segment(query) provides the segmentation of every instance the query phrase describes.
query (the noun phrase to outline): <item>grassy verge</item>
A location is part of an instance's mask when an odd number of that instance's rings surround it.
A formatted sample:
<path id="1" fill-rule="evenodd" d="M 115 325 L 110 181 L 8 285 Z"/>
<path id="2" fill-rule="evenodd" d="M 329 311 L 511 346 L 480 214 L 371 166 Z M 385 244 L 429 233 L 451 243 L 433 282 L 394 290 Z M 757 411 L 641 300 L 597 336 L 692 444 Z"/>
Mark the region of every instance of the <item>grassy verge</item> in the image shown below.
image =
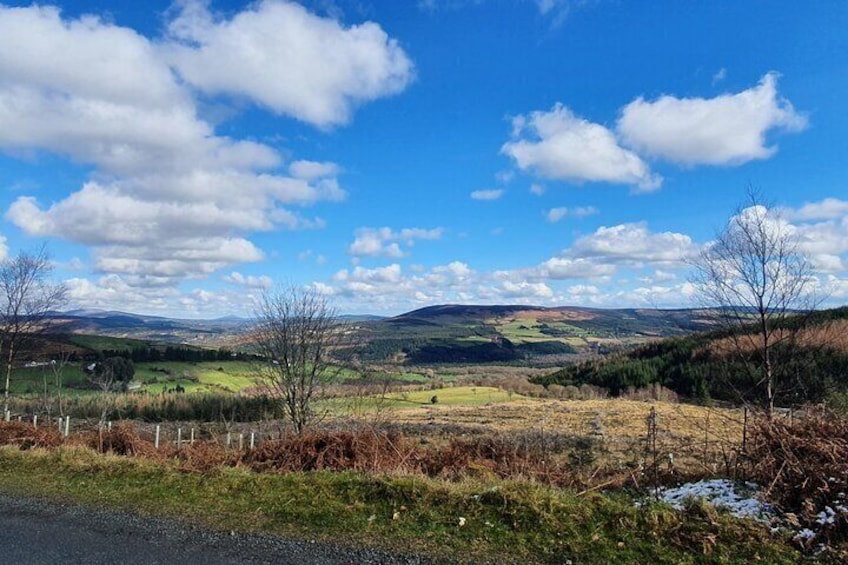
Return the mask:
<path id="1" fill-rule="evenodd" d="M 654 504 L 637 509 L 629 496 L 591 492 L 584 495 L 520 482 L 498 481 L 452 483 L 412 476 L 371 475 L 346 472 L 293 473 L 289 474 L 255 473 L 242 469 L 221 469 L 206 473 L 185 472 L 174 462 L 100 455 L 83 448 L 23 451 L 7 446 L 0 449 L 0 490 L 185 519 L 222 530 L 259 531 L 296 537 L 320 538 L 456 559 L 491 560 L 499 562 L 584 563 L 796 563 L 800 556 L 780 539 L 771 537 L 766 528 L 697 505 L 681 513 Z"/>

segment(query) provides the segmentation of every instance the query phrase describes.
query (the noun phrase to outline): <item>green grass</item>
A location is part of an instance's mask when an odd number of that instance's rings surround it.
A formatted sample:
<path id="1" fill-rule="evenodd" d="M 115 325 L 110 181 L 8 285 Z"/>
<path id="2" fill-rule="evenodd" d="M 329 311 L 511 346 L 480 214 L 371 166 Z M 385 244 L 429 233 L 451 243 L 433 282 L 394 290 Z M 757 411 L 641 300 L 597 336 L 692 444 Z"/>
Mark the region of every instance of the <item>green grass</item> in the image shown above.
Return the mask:
<path id="1" fill-rule="evenodd" d="M 224 531 L 258 531 L 298 538 L 334 540 L 345 544 L 365 545 L 456 560 L 525 563 L 641 563 L 664 564 L 711 563 L 797 563 L 801 556 L 763 526 L 733 518 L 700 505 L 680 513 L 656 504 L 637 508 L 629 496 L 589 493 L 585 495 L 524 483 L 502 481 L 451 483 L 411 476 L 372 476 L 354 473 L 258 474 L 242 469 L 221 469 L 204 474 L 181 471 L 176 463 L 100 455 L 81 448 L 63 448 L 53 451 L 23 451 L 8 446 L 0 449 L 0 489 L 4 491 L 90 505 L 114 507 L 143 514 L 175 517 Z"/>
<path id="2" fill-rule="evenodd" d="M 216 361 L 212 362 L 189 363 L 185 362 L 161 362 L 139 363 L 135 365 L 136 371 L 134 380 L 142 384 L 142 390 L 155 393 L 181 385 L 188 392 L 239 392 L 247 388 L 255 386 L 255 376 L 251 363 L 238 361 Z"/>
<path id="3" fill-rule="evenodd" d="M 14 369 L 10 381 L 10 393 L 15 394 L 44 394 L 45 378 L 50 395 L 54 394 L 56 390 L 54 374 L 49 366 L 29 368 L 25 367 Z M 70 394 L 80 393 L 74 390 L 74 387 L 86 383 L 87 378 L 80 365 L 67 365 L 62 371 L 63 394 Z"/>
<path id="4" fill-rule="evenodd" d="M 356 412 L 380 409 L 402 409 L 437 405 L 458 406 L 479 406 L 488 404 L 509 402 L 524 397 L 520 395 L 510 393 L 494 387 L 476 386 L 465 386 L 461 387 L 449 387 L 431 390 L 390 393 L 384 397 L 348 398 L 333 398 L 317 402 L 318 407 L 334 413 L 344 414 L 355 408 Z M 435 395 L 437 403 L 431 402 Z"/>

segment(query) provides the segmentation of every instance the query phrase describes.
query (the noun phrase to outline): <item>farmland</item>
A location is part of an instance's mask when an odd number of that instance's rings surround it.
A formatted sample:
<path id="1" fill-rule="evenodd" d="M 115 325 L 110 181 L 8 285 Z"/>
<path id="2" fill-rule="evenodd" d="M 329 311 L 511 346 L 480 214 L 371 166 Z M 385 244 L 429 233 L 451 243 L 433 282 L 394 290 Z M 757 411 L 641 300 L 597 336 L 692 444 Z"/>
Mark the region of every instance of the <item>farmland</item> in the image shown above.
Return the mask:
<path id="1" fill-rule="evenodd" d="M 782 521 L 774 534 L 766 534 L 762 526 L 697 506 L 683 513 L 660 506 L 634 511 L 648 493 L 689 480 L 725 477 L 777 484 L 789 472 L 817 474 L 797 466 L 820 460 L 810 455 L 789 466 L 759 466 L 751 450 L 770 449 L 757 415 L 731 405 L 686 404 L 658 378 L 640 387 L 603 388 L 590 380 L 558 380 L 563 373 L 545 365 L 561 355 L 540 348 L 526 364 L 512 357 L 501 363 L 456 363 L 455 352 L 527 351 L 553 342 L 576 349 L 576 359 L 592 358 L 593 369 L 627 362 L 629 353 L 601 349 L 639 343 L 649 351 L 663 351 L 656 329 L 625 338 L 621 318 L 614 318 L 620 329 L 603 334 L 585 327 L 587 312 L 472 311 L 482 322 L 470 324 L 467 311 L 450 309 L 436 317 L 416 315 L 416 322 L 369 321 L 356 323 L 369 335 L 365 347 L 376 344 L 374 324 L 388 323 L 398 337 L 414 325 L 422 328 L 414 349 L 390 361 L 342 368 L 320 382 L 313 405 L 318 420 L 304 435 L 291 434 L 281 408 L 257 379 L 256 364 L 234 352 L 170 345 L 125 337 L 67 334 L 55 337 L 49 350 L 71 353 L 76 357 L 61 367 L 41 361 L 14 371 L 12 409 L 23 421 L 6 423 L 3 442 L 35 451 L 23 453 L 0 448 L 1 489 L 66 497 L 90 504 L 109 504 L 139 512 L 165 513 L 215 528 L 242 528 L 298 536 L 310 535 L 316 528 L 354 543 L 454 557 L 458 547 L 472 547 L 470 559 L 556 563 L 563 550 L 587 563 L 600 556 L 633 561 L 685 562 L 685 555 L 698 555 L 701 562 L 732 562 L 739 556 L 767 555 L 772 562 L 794 562 L 807 547 L 791 538 L 797 527 Z M 815 513 L 829 503 L 810 490 L 786 499 L 789 488 L 767 495 L 788 510 L 805 500 L 795 515 L 821 539 L 832 539 L 826 555 L 845 555 L 840 523 L 816 527 Z M 94 359 L 118 355 L 137 358 L 127 393 L 94 390 L 82 367 Z M 60 413 L 72 417 L 71 435 L 65 439 L 54 426 L 36 430 L 23 422 Z M 142 505 L 127 497 L 143 475 L 168 483 Z M 73 478 L 82 472 L 96 476 L 101 487 L 95 494 Z M 418 355 L 454 355 L 454 362 L 415 364 Z M 254 503 L 231 496 L 244 488 L 266 512 L 246 509 Z M 319 489 L 326 504 L 304 499 L 300 489 Z M 96 425 L 105 407 L 114 428 L 107 432 Z M 53 476 L 32 471 L 47 460 L 59 471 Z M 588 531 L 565 516 L 570 512 L 589 520 Z M 646 542 L 671 535 L 674 542 L 658 548 Z M 479 493 L 509 492 L 509 503 Z M 279 493 L 265 497 L 253 489 L 273 486 Z M 564 544 L 557 532 L 564 528 L 575 537 Z M 213 497 L 207 488 L 221 488 L 228 497 Z M 703 349 L 708 336 L 688 338 Z M 678 539 L 665 528 L 687 533 Z M 622 522 L 634 530 L 623 534 Z M 630 323 L 647 323 L 637 316 Z"/>

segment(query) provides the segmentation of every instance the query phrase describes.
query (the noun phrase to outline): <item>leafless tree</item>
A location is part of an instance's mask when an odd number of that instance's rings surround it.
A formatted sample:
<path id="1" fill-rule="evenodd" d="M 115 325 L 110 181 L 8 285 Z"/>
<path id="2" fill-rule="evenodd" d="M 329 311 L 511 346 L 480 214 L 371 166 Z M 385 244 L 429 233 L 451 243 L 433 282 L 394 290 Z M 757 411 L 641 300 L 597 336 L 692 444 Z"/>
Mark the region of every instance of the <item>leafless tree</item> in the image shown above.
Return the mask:
<path id="1" fill-rule="evenodd" d="M 312 289 L 291 286 L 264 293 L 255 308 L 256 325 L 253 342 L 257 353 L 261 358 L 256 367 L 257 374 L 280 403 L 281 409 L 298 434 L 321 418 L 322 414 L 315 410 L 314 401 L 322 386 L 340 373 L 344 365 L 342 358 L 349 349 L 349 341 L 353 328 L 340 321 L 336 311 L 322 294 Z"/>
<path id="2" fill-rule="evenodd" d="M 56 355 L 55 353 L 43 373 L 44 403 L 45 411 L 49 417 L 52 412 L 52 398 L 48 377 L 52 377 L 52 385 L 56 398 L 59 416 L 64 417 L 63 380 L 65 368 L 70 364 L 71 356 L 72 352 L 63 346 Z"/>
<path id="3" fill-rule="evenodd" d="M 714 242 L 704 248 L 694 265 L 696 273 L 693 280 L 699 290 L 699 298 L 708 306 L 718 309 L 722 323 L 727 331 L 734 355 L 752 372 L 758 395 L 771 415 L 779 387 L 788 383 L 782 379 L 775 352 L 797 335 L 788 322 L 800 313 L 812 311 L 816 303 L 811 288 L 811 269 L 807 259 L 799 247 L 799 238 L 795 229 L 778 212 L 764 204 L 758 194 L 752 190 L 745 205 L 739 207 Z"/>
<path id="4" fill-rule="evenodd" d="M 0 347 L 5 363 L 4 414 L 8 410 L 11 378 L 14 365 L 23 345 L 49 329 L 49 313 L 64 304 L 67 290 L 63 284 L 54 284 L 50 279 L 52 265 L 44 247 L 34 253 L 21 252 L 15 257 L 4 259 L 0 264 L 0 326 Z"/>

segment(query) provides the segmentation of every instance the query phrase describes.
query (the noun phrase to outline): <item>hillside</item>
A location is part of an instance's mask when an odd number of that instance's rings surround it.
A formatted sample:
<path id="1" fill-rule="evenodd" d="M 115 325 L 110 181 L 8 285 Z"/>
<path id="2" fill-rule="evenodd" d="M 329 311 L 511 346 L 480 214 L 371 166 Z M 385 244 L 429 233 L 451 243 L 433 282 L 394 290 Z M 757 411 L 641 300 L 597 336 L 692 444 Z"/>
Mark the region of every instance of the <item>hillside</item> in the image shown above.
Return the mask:
<path id="1" fill-rule="evenodd" d="M 511 362 L 543 357 L 563 356 L 574 358 L 591 353 L 605 354 L 665 337 L 682 335 L 714 327 L 713 317 L 708 310 L 601 309 L 573 307 L 542 307 L 527 305 L 441 305 L 423 308 L 394 317 L 364 324 L 366 346 L 364 356 L 366 360 L 423 363 Z"/>
<path id="2" fill-rule="evenodd" d="M 210 320 L 175 319 L 155 316 L 148 316 L 116 311 L 90 310 L 75 310 L 67 312 L 53 312 L 51 318 L 55 331 L 72 334 L 95 335 L 116 338 L 128 338 L 167 344 L 188 344 L 212 347 L 225 347 L 233 345 L 249 324 L 248 320 L 236 317 L 228 317 Z"/>
<path id="3" fill-rule="evenodd" d="M 616 395 L 630 388 L 639 388 L 658 383 L 685 397 L 701 400 L 714 399 L 734 402 L 759 400 L 761 396 L 760 377 L 756 370 L 759 365 L 759 353 L 750 347 L 736 347 L 727 332 L 715 330 L 682 337 L 674 337 L 646 344 L 629 351 L 568 366 L 549 375 L 532 379 L 536 384 L 570 386 L 589 384 L 605 388 Z M 781 331 L 781 336 L 793 338 L 783 340 L 773 351 L 777 399 L 780 404 L 789 405 L 810 402 L 832 401 L 843 396 L 848 397 L 848 307 L 817 312 L 804 319 L 804 328 L 795 331 L 802 319 L 800 315 L 790 320 Z"/>

